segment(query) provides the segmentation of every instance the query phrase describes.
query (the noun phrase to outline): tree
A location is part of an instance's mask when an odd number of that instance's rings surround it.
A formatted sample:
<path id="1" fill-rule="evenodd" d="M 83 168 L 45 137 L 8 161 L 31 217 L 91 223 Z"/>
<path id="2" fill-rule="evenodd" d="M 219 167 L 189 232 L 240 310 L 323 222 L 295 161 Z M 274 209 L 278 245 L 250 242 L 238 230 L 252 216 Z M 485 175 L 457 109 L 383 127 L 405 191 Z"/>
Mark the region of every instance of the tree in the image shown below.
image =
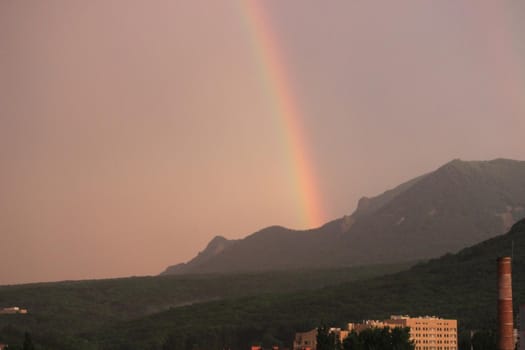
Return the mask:
<path id="1" fill-rule="evenodd" d="M 35 348 L 32 342 L 30 334 L 27 332 L 25 332 L 23 347 L 23 350 L 35 350 Z"/>
<path id="2" fill-rule="evenodd" d="M 317 337 L 316 335 L 317 345 L 316 350 L 340 350 L 340 343 L 337 338 L 335 332 L 330 332 L 329 328 L 325 325 L 321 325 L 317 330 Z"/>
<path id="3" fill-rule="evenodd" d="M 391 342 L 393 350 L 414 350 L 415 346 L 414 342 L 410 338 L 410 328 L 408 327 L 403 328 L 399 327 L 396 327 L 391 330 Z"/>
<path id="4" fill-rule="evenodd" d="M 355 330 L 352 330 L 348 336 L 343 340 L 343 345 L 342 343 L 343 350 L 364 350 L 364 347 L 362 342 L 358 334 Z"/>
<path id="5" fill-rule="evenodd" d="M 371 328 L 363 330 L 359 333 L 359 337 L 363 345 L 363 350 L 390 350 L 382 347 L 382 343 L 387 342 L 382 339 L 382 334 L 381 329 L 377 328 Z"/>
<path id="6" fill-rule="evenodd" d="M 490 330 L 482 330 L 476 332 L 472 337 L 471 343 L 474 350 L 494 350 L 497 348 L 496 343 L 496 335 L 494 331 Z"/>
<path id="7" fill-rule="evenodd" d="M 363 330 L 359 333 L 352 331 L 347 338 L 344 339 L 343 344 L 343 350 L 414 350 L 415 346 L 413 342 L 410 339 L 409 328 L 402 328 L 398 327 L 391 329 L 388 326 L 383 328 L 372 328 Z"/>

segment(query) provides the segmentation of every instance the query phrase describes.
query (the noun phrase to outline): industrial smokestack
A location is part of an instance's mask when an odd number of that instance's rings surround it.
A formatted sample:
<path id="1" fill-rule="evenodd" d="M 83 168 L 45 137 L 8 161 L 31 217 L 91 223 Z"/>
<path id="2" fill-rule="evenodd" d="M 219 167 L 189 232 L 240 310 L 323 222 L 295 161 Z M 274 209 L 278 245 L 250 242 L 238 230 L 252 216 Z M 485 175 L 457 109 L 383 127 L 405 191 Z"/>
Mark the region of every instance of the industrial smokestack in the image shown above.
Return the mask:
<path id="1" fill-rule="evenodd" d="M 501 257 L 497 259 L 498 265 L 498 350 L 514 350 L 513 323 L 512 289 L 511 264 L 511 257 Z"/>
<path id="2" fill-rule="evenodd" d="M 525 304 L 521 304 L 520 307 L 520 315 L 519 313 L 520 321 L 520 331 L 518 334 L 518 340 L 520 345 L 519 350 L 525 350 Z"/>

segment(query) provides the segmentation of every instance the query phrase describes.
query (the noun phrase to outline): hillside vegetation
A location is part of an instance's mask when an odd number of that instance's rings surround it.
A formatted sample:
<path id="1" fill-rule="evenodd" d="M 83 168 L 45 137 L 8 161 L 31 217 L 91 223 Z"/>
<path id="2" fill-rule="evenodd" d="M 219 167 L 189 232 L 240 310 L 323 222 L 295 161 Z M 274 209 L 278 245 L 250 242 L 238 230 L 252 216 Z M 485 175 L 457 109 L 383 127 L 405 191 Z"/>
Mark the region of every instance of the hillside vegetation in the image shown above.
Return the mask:
<path id="1" fill-rule="evenodd" d="M 407 271 L 363 281 L 357 281 L 313 291 L 300 292 L 286 295 L 268 295 L 232 300 L 226 300 L 176 308 L 138 320 L 123 323 L 90 336 L 98 341 L 103 349 L 118 349 L 133 345 L 147 349 L 220 349 L 226 346 L 235 349 L 246 349 L 251 343 L 260 342 L 267 344 L 278 343 L 290 346 L 295 331 L 304 331 L 325 322 L 331 325 L 343 325 L 350 321 L 385 318 L 392 314 L 429 315 L 458 319 L 461 332 L 472 329 L 494 329 L 496 310 L 496 257 L 503 256 L 514 254 L 513 267 L 513 285 L 515 306 L 525 301 L 525 219 L 515 225 L 509 233 L 486 241 L 455 254 L 449 254 L 437 259 L 417 265 Z"/>
<path id="2" fill-rule="evenodd" d="M 7 286 L 0 286 L 0 307 L 17 306 L 29 309 L 28 315 L 0 315 L 0 342 L 15 343 L 22 340 L 25 331 L 29 331 L 37 344 L 45 345 L 49 349 L 91 349 L 94 345 L 85 338 L 85 333 L 106 328 L 113 324 L 142 317 L 172 308 L 208 301 L 271 293 L 279 294 L 302 290 L 315 289 L 348 281 L 382 275 L 408 268 L 409 264 L 367 266 L 327 270 L 304 270 L 228 275 L 197 275 L 150 277 L 138 277 L 117 279 L 82 281 L 73 281 Z"/>

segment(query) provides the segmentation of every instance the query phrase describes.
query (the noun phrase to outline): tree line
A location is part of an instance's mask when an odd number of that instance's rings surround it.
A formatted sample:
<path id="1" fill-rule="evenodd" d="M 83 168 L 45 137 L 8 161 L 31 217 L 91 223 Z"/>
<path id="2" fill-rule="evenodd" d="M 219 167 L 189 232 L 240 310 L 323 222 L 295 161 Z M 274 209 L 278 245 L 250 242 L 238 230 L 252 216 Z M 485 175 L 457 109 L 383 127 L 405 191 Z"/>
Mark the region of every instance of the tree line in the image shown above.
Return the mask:
<path id="1" fill-rule="evenodd" d="M 358 333 L 353 329 L 348 336 L 341 341 L 339 337 L 335 332 L 331 332 L 327 326 L 323 325 L 318 328 L 317 337 L 317 346 L 316 350 L 415 350 L 415 343 L 410 339 L 410 335 L 408 326 L 403 328 L 399 327 L 391 328 L 387 327 L 381 328 L 372 328 L 366 329 Z"/>

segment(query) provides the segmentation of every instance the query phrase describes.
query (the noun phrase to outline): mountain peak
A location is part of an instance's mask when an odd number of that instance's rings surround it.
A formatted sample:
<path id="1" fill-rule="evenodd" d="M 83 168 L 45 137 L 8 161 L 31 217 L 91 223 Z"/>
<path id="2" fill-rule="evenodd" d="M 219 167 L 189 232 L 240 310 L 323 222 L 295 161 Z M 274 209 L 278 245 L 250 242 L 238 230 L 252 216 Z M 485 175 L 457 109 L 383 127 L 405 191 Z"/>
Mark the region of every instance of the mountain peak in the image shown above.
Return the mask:
<path id="1" fill-rule="evenodd" d="M 221 244 L 228 240 L 224 237 L 219 235 L 217 235 L 208 243 L 207 248 L 215 246 L 219 244 Z"/>

